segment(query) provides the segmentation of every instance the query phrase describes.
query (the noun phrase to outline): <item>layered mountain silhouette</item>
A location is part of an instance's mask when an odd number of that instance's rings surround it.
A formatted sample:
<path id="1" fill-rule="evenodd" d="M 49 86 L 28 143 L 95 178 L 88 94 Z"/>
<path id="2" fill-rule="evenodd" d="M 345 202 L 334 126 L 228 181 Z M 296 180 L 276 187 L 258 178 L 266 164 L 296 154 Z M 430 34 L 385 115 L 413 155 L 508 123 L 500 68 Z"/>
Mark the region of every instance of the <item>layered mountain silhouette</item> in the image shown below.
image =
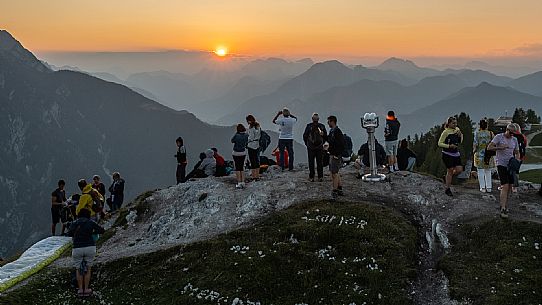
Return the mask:
<path id="1" fill-rule="evenodd" d="M 412 79 L 420 80 L 427 77 L 439 75 L 442 72 L 437 70 L 428 68 L 423 68 L 418 66 L 412 61 L 393 57 L 386 60 L 375 68 L 385 71 L 393 71 L 398 72 L 402 74 L 407 77 L 414 78 Z"/>
<path id="2" fill-rule="evenodd" d="M 507 84 L 511 87 L 520 91 L 539 96 L 542 96 L 542 71 L 534 73 L 516 79 Z"/>
<path id="3" fill-rule="evenodd" d="M 542 97 L 527 94 L 508 87 L 501 87 L 484 82 L 475 87 L 464 88 L 450 97 L 418 110 L 409 115 L 403 116 L 403 126 L 405 132 L 414 133 L 425 132 L 434 125 L 443 123 L 448 116 L 464 112 L 470 115 L 471 119 L 475 122 L 484 117 L 497 117 L 507 113 L 511 115 L 516 107 L 522 107 L 525 109 L 533 109 L 538 113 L 542 112 Z"/>
<path id="4" fill-rule="evenodd" d="M 111 183 L 108 177 L 113 171 L 119 171 L 126 180 L 126 193 L 127 199 L 146 190 L 171 185 L 175 180 L 175 138 L 183 135 L 188 151 L 190 168 L 195 164 L 198 153 L 215 145 L 226 158 L 230 159 L 232 145 L 229 141 L 235 130 L 231 127 L 217 127 L 204 123 L 186 111 L 175 111 L 145 97 L 124 86 L 102 80 L 80 72 L 50 70 L 25 49 L 7 32 L 0 31 L 0 129 L 6 131 L 0 134 L 0 199 L 0 229 L 3 233 L 0 242 L 0 255 L 5 256 L 49 233 L 50 213 L 50 195 L 60 178 L 66 179 L 68 195 L 77 192 L 76 183 L 79 178 L 88 178 L 95 174 L 102 176 L 105 184 Z"/>

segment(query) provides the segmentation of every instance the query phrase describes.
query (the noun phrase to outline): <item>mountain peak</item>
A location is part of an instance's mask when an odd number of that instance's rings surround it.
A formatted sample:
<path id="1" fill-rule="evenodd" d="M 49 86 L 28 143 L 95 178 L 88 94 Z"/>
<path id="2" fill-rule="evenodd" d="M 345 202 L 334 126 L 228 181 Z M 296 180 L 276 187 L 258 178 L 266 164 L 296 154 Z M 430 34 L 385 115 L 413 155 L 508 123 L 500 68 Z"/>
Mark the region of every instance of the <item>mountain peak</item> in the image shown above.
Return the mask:
<path id="1" fill-rule="evenodd" d="M 4 57 L 12 61 L 14 60 L 22 63 L 38 71 L 43 72 L 49 72 L 52 71 L 48 68 L 40 61 L 29 51 L 23 47 L 21 43 L 14 38 L 8 31 L 4 30 L 0 30 L 0 57 Z"/>
<path id="2" fill-rule="evenodd" d="M 381 68 L 387 69 L 391 69 L 399 67 L 420 68 L 412 61 L 394 57 L 391 57 L 378 66 L 378 68 L 383 69 Z"/>

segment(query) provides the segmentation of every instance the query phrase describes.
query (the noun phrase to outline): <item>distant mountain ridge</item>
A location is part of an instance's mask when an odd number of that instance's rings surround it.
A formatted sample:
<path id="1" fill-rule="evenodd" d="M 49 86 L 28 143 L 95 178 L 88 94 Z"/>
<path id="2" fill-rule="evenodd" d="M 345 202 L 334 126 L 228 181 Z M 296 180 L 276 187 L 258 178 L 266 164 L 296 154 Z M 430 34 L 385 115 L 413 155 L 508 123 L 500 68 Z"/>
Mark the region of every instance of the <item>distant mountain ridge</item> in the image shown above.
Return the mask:
<path id="1" fill-rule="evenodd" d="M 0 45 L 5 46 L 10 44 L 8 51 L 0 50 L 0 130 L 6 131 L 0 134 L 0 196 L 0 229 L 3 233 L 0 242 L 0 256 L 8 255 L 49 234 L 50 214 L 50 194 L 56 187 L 57 179 L 64 178 L 67 182 L 67 191 L 69 195 L 77 191 L 76 182 L 79 178 L 89 178 L 98 173 L 107 186 L 110 182 L 110 176 L 113 171 L 119 171 L 126 180 L 126 200 L 146 190 L 173 184 L 175 180 L 175 139 L 180 136 L 184 138 L 189 158 L 188 171 L 192 168 L 199 153 L 210 147 L 216 147 L 229 160 L 232 145 L 229 141 L 234 133 L 234 127 L 219 127 L 204 123 L 186 111 L 175 111 L 149 99 L 122 85 L 102 80 L 84 73 L 69 71 L 52 72 L 20 45 L 6 42 L 4 33 Z M 276 141 L 276 134 L 271 133 L 272 138 Z M 298 159 L 303 160 L 302 154 Z"/>

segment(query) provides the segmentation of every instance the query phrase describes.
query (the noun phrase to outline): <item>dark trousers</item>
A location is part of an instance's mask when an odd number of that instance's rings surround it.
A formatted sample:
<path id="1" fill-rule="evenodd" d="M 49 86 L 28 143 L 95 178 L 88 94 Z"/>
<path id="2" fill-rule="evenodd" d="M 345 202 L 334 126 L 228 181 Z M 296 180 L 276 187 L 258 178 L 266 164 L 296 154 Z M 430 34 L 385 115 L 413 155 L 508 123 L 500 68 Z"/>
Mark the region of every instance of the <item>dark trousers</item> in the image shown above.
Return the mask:
<path id="1" fill-rule="evenodd" d="M 176 173 L 176 178 L 177 184 L 182 183 L 185 181 L 186 167 L 186 163 L 182 164 L 178 164 L 177 166 Z"/>
<path id="2" fill-rule="evenodd" d="M 289 160 L 288 165 L 289 170 L 293 170 L 294 164 L 293 139 L 279 139 L 278 145 L 280 154 L 280 164 L 282 169 L 284 170 L 284 150 L 286 149 L 288 152 L 288 156 Z"/>
<path id="3" fill-rule="evenodd" d="M 316 164 L 318 176 L 318 178 L 323 178 L 323 149 L 308 149 L 308 153 L 309 173 L 309 178 L 314 178 L 315 176 L 315 168 L 314 170 L 315 161 L 316 159 Z"/>

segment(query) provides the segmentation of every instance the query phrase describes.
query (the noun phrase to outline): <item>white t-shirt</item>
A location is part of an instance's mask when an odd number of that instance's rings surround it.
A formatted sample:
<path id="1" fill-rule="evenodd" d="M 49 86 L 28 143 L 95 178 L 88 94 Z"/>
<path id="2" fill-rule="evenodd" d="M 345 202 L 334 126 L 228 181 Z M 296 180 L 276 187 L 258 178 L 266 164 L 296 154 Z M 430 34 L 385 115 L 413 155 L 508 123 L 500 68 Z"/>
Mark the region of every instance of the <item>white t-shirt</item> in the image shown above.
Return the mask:
<path id="1" fill-rule="evenodd" d="M 280 130 L 279 139 L 293 139 L 293 127 L 297 121 L 298 120 L 294 118 L 290 116 L 291 117 L 282 117 L 276 120 L 275 124 L 276 124 L 280 126 Z"/>

